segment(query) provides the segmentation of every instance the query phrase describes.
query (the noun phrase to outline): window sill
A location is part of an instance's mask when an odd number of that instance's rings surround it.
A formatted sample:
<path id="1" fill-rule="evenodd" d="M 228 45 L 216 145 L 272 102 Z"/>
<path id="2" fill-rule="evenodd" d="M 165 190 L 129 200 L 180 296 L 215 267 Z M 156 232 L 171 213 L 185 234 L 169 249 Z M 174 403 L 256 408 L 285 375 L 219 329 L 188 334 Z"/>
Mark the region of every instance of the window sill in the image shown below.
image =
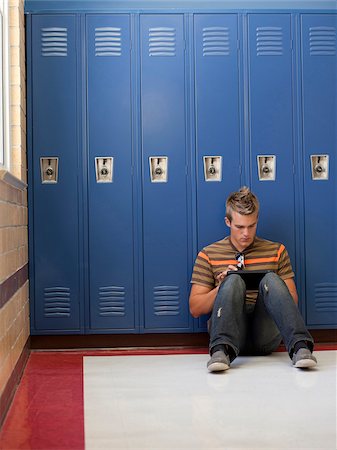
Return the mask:
<path id="1" fill-rule="evenodd" d="M 20 180 L 9 172 L 7 170 L 0 168 L 0 180 L 13 187 L 22 191 L 23 191 L 27 188 L 27 184 Z"/>

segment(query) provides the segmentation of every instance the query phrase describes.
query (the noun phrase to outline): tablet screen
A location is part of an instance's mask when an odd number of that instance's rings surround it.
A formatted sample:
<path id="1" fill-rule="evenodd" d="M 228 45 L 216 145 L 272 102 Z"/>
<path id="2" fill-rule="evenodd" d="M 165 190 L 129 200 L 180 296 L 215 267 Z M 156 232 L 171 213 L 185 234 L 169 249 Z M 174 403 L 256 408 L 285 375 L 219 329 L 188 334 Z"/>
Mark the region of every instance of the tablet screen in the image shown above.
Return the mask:
<path id="1" fill-rule="evenodd" d="M 241 276 L 244 281 L 245 281 L 247 290 L 258 290 L 259 288 L 259 284 L 262 279 L 266 273 L 270 272 L 270 270 L 240 270 L 234 271 L 228 271 L 227 275 L 229 275 L 233 274 Z"/>

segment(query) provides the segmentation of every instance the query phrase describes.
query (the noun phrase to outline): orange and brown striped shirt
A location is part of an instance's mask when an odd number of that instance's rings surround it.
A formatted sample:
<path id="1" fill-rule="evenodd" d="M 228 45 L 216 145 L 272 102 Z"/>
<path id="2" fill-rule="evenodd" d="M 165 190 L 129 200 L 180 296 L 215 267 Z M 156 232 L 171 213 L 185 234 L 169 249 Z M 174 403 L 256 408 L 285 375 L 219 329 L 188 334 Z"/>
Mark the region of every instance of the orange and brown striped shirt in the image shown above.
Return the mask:
<path id="1" fill-rule="evenodd" d="M 207 286 L 212 290 L 218 283 L 216 278 L 222 271 L 226 270 L 228 265 L 237 265 L 236 255 L 240 253 L 232 244 L 228 236 L 225 238 L 206 247 L 199 253 L 196 259 L 192 276 L 191 283 L 201 284 Z M 283 280 L 294 277 L 294 274 L 288 253 L 284 245 L 280 243 L 270 241 L 255 237 L 254 242 L 243 251 L 245 270 L 271 270 L 280 276 Z M 246 304 L 255 304 L 258 291 L 246 291 Z"/>

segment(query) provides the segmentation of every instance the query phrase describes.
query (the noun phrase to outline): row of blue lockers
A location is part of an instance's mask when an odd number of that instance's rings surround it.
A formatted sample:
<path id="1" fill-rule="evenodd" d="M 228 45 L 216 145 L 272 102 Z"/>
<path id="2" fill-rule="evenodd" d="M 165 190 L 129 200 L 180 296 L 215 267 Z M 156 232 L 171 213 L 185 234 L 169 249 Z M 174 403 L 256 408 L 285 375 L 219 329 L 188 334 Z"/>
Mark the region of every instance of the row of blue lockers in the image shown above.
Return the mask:
<path id="1" fill-rule="evenodd" d="M 336 15 L 331 12 L 202 12 L 174 12 L 170 11 L 89 14 L 26 11 L 30 228 L 30 270 L 32 334 L 79 333 L 188 332 L 205 330 L 205 318 L 195 320 L 189 315 L 188 301 L 190 278 L 195 256 L 202 247 L 225 236 L 224 203 L 228 194 L 245 183 L 259 196 L 261 207 L 258 235 L 284 243 L 289 251 L 296 274 L 301 310 L 310 328 L 337 327 L 337 288 L 336 241 L 337 195 L 336 172 L 337 135 Z"/>

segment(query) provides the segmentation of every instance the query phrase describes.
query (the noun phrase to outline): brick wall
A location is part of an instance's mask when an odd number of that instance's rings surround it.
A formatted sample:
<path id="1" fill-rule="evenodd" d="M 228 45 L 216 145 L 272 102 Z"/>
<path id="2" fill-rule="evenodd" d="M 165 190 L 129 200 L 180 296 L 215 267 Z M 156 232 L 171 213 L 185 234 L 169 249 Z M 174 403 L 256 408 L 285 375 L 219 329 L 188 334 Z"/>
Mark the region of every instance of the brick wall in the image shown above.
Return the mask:
<path id="1" fill-rule="evenodd" d="M 10 399 L 9 391 L 10 383 L 14 384 L 13 377 L 29 337 L 28 270 L 27 202 L 26 178 L 26 107 L 25 72 L 24 17 L 23 0 L 9 0 L 10 69 L 10 127 L 11 134 L 10 167 L 8 171 L 0 168 L 0 406 L 0 425 L 1 415 Z"/>

